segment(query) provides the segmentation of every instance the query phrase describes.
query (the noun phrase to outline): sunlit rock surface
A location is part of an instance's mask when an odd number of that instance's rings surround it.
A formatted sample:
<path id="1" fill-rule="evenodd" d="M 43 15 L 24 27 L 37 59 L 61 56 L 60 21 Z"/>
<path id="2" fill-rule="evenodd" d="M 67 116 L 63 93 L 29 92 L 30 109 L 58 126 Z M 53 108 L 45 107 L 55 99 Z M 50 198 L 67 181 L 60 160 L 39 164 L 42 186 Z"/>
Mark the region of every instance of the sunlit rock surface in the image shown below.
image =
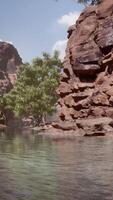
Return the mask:
<path id="1" fill-rule="evenodd" d="M 76 24 L 69 28 L 68 33 L 68 38 L 69 38 L 66 51 L 66 55 L 64 61 L 64 68 L 63 72 L 61 76 L 60 85 L 57 91 L 60 97 L 58 102 L 59 106 L 58 105 L 59 122 L 53 124 L 54 127 L 63 129 L 64 130 L 70 129 L 79 130 L 83 130 L 85 134 L 105 133 L 113 130 L 113 65 L 113 0 L 103 0 L 99 5 L 86 7 L 84 11 L 81 14 Z"/>

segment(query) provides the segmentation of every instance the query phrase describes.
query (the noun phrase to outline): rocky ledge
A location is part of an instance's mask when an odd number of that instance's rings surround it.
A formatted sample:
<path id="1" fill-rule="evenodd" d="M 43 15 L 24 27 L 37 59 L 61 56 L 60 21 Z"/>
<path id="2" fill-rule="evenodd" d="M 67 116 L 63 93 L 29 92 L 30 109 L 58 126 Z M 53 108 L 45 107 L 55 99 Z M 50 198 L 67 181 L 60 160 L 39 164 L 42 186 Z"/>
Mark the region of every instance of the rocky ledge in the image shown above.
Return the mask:
<path id="1" fill-rule="evenodd" d="M 64 69 L 60 79 L 60 85 L 57 92 L 60 97 L 58 101 L 58 111 L 59 119 L 57 122 L 53 123 L 53 127 L 60 130 L 66 131 L 72 130 L 76 133 L 80 133 L 82 135 L 104 135 L 109 132 L 112 133 L 113 131 L 113 0 L 103 0 L 100 4 L 95 6 L 91 5 L 84 10 L 81 14 L 75 25 L 71 26 L 68 31 L 68 38 L 69 38 L 66 51 L 66 55 L 64 61 Z"/>

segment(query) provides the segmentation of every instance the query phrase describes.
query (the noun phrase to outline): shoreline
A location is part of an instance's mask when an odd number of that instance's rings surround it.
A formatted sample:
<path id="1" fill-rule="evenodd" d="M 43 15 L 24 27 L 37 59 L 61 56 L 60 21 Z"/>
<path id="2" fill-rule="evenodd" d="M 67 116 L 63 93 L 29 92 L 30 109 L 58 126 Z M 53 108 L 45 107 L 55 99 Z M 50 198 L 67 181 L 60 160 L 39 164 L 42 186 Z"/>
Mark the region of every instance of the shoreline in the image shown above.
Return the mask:
<path id="1" fill-rule="evenodd" d="M 0 125 L 0 130 L 3 131 L 9 129 L 20 129 L 20 131 L 22 131 L 26 130 L 30 133 L 28 134 L 34 134 L 40 136 L 44 137 L 42 138 L 59 139 L 76 139 L 78 137 L 107 137 L 105 136 L 109 137 L 113 137 L 113 131 L 109 130 L 103 131 L 97 131 L 96 129 L 92 131 L 93 130 L 78 129 L 74 130 L 74 129 L 67 130 L 63 130 L 61 129 L 55 128 L 51 125 L 47 125 L 34 127 L 26 126 L 18 126 L 20 127 L 12 126 Z"/>
<path id="2" fill-rule="evenodd" d="M 45 138 L 58 139 L 74 139 L 78 137 L 104 137 L 108 136 L 113 137 L 113 132 L 111 131 L 96 131 L 98 130 L 93 131 L 89 130 L 91 131 L 79 130 L 81 129 L 75 130 L 65 130 L 57 129 L 53 127 L 52 126 L 51 124 L 49 127 L 45 126 L 47 127 L 41 126 L 43 127 L 35 127 L 30 129 L 34 131 L 34 134 L 36 134 Z"/>

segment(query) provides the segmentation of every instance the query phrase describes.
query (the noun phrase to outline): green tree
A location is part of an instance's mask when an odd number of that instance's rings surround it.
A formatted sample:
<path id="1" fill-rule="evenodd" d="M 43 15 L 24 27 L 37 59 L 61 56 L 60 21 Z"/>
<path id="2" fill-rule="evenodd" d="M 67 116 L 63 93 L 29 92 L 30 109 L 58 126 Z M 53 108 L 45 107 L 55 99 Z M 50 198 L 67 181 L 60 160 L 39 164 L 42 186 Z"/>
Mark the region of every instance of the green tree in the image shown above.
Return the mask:
<path id="1" fill-rule="evenodd" d="M 77 0 L 78 3 L 81 3 L 85 4 L 90 3 L 94 5 L 97 4 L 98 4 L 103 0 Z"/>
<path id="2" fill-rule="evenodd" d="M 50 114 L 54 111 L 55 107 L 55 103 L 57 102 L 57 96 L 55 91 L 59 83 L 59 75 L 61 70 L 62 64 L 59 58 L 59 55 L 57 51 L 56 51 L 53 56 L 51 56 L 47 53 L 43 53 L 43 57 L 41 58 L 36 58 L 32 60 L 31 64 L 27 63 L 21 66 L 20 71 L 19 71 L 16 83 L 13 89 L 7 94 L 3 97 L 3 101 L 5 102 L 6 107 L 14 112 L 15 116 L 20 117 L 26 116 L 26 117 L 31 115 L 32 116 L 36 119 L 38 124 L 39 123 L 43 121 L 41 120 L 44 119 L 46 115 Z"/>
<path id="3" fill-rule="evenodd" d="M 102 0 L 74 0 L 79 3 L 86 4 L 90 3 L 94 5 L 97 4 L 101 3 Z M 55 0 L 57 1 L 59 0 Z"/>

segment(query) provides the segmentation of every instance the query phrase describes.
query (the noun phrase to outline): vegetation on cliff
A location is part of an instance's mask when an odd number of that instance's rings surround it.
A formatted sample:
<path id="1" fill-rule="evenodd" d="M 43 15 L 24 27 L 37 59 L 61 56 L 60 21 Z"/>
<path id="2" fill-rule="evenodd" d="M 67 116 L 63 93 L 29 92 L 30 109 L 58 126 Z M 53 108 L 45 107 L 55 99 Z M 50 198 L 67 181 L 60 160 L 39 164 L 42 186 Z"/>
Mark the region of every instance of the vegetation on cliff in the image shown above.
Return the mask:
<path id="1" fill-rule="evenodd" d="M 75 0 L 79 3 L 84 3 L 82 4 L 92 3 L 90 4 L 94 5 L 98 4 L 102 2 L 102 0 Z M 57 1 L 58 0 L 56 0 L 56 1 Z"/>
<path id="2" fill-rule="evenodd" d="M 14 87 L 9 93 L 4 95 L 2 100 L 1 102 L 4 107 L 10 109 L 17 117 L 32 116 L 37 120 L 37 123 L 39 123 L 44 119 L 46 115 L 50 114 L 54 111 L 55 107 L 55 103 L 57 102 L 57 96 L 55 91 L 58 86 L 59 82 L 59 75 L 61 70 L 62 64 L 59 58 L 59 55 L 57 51 L 56 51 L 53 56 L 51 56 L 47 53 L 43 53 L 43 57 L 41 58 L 37 57 L 31 61 L 33 62 L 24 64 L 21 66 L 18 74 L 16 83 Z"/>
<path id="3" fill-rule="evenodd" d="M 79 0 L 76 2 L 80 3 L 84 3 L 82 4 L 91 2 L 91 4 L 95 5 L 93 4 L 98 4 L 103 0 L 91 0 L 93 1 L 89 0 Z"/>

